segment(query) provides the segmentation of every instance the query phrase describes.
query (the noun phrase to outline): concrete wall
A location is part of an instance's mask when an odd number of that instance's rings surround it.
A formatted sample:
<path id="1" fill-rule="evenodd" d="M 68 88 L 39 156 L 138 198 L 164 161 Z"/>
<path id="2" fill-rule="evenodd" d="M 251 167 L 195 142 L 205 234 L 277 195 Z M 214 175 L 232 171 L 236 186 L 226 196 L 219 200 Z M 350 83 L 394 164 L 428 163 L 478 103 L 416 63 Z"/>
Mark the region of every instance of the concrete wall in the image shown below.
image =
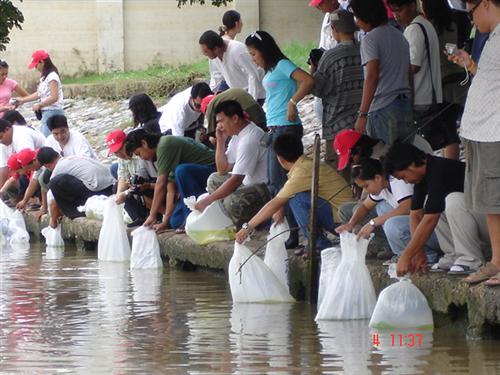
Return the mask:
<path id="1" fill-rule="evenodd" d="M 228 9 L 235 8 L 243 15 L 244 29 L 237 39 L 242 40 L 251 32 L 257 29 L 267 30 L 276 37 L 281 45 L 294 41 L 310 41 L 318 39 L 322 15 L 318 10 L 306 6 L 309 0 L 234 0 L 227 8 L 197 5 L 178 8 L 176 0 L 27 0 L 13 0 L 23 13 L 25 18 L 22 30 L 14 30 L 11 34 L 11 42 L 1 57 L 6 59 L 11 66 L 10 76 L 25 84 L 38 80 L 39 74 L 26 68 L 34 49 L 46 49 L 63 75 L 71 76 L 88 72 L 102 72 L 144 69 L 152 65 L 189 63 L 202 58 L 198 44 L 198 39 L 202 32 L 209 29 L 216 30 L 221 23 L 222 14 Z"/>

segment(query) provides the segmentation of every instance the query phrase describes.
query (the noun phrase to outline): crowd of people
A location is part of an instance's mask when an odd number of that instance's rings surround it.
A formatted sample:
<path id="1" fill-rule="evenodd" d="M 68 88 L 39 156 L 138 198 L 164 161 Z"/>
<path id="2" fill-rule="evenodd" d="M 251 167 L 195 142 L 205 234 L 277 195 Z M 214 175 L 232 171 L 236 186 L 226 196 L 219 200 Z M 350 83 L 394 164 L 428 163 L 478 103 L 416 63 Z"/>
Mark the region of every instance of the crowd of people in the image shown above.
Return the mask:
<path id="1" fill-rule="evenodd" d="M 85 137 L 73 129 L 64 115 L 62 83 L 57 69 L 45 50 L 34 51 L 29 67 L 42 73 L 36 93 L 30 94 L 8 77 L 8 64 L 0 59 L 0 196 L 5 199 L 10 191 L 17 189 L 14 203 L 23 211 L 39 199 L 41 216 L 49 212 L 51 226 L 57 226 L 62 217 L 74 218 L 84 215 L 76 209 L 93 195 L 114 195 L 132 219 L 130 226 L 144 225 L 160 231 L 170 228 L 183 233 L 189 210 L 183 198 L 209 193 L 197 201 L 195 209 L 202 212 L 215 201 L 239 229 L 235 239 L 242 243 L 255 229 L 287 219 L 292 230 L 286 248 L 298 248 L 296 255 L 305 254 L 299 246 L 299 230 L 305 239 L 315 236 L 318 252 L 332 245 L 330 233 L 353 231 L 366 238 L 374 233 L 385 236 L 399 275 L 427 270 L 463 275 L 468 284 L 500 285 L 500 200 L 498 196 L 500 175 L 497 149 L 500 135 L 496 128 L 500 38 L 500 0 L 449 1 L 445 0 L 310 0 L 308 4 L 324 13 L 319 45 L 309 56 L 310 71 L 305 71 L 288 58 L 268 32 L 257 29 L 240 42 L 234 39 L 243 29 L 242 15 L 233 10 L 226 12 L 219 32 L 208 30 L 199 35 L 200 52 L 209 59 L 210 82 L 199 82 L 174 95 L 165 106 L 158 108 L 147 94 L 136 94 L 128 100 L 134 123 L 132 131 L 115 130 L 105 136 L 110 155 L 118 160 L 110 169 L 101 164 Z M 297 104 L 309 94 L 316 96 L 315 108 L 325 142 L 325 159 L 320 166 L 317 233 L 309 233 L 308 226 L 311 204 L 312 159 L 304 154 L 302 139 L 304 131 Z M 33 108 L 41 122 L 41 132 L 27 125 L 15 107 L 36 100 Z M 353 194 L 353 183 L 363 190 L 362 198 Z M 462 146 L 466 163 L 459 160 Z"/>

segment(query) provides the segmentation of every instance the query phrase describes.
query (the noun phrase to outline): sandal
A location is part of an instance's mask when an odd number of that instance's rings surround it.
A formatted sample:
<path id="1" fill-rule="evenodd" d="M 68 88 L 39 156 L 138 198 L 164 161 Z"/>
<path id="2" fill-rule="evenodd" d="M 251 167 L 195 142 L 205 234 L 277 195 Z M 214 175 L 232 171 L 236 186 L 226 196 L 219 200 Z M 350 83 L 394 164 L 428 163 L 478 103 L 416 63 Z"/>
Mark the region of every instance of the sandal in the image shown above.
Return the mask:
<path id="1" fill-rule="evenodd" d="M 475 270 L 468 266 L 464 265 L 453 265 L 447 273 L 449 274 L 447 275 L 469 275 L 476 271 Z"/>
<path id="2" fill-rule="evenodd" d="M 465 282 L 470 285 L 480 283 L 491 278 L 495 277 L 500 271 L 497 267 L 490 262 L 489 262 L 484 266 L 482 267 L 477 271 L 471 274 L 463 280 Z"/>
<path id="3" fill-rule="evenodd" d="M 488 279 L 484 284 L 487 286 L 491 287 L 500 286 L 500 272 L 494 276 Z"/>
<path id="4" fill-rule="evenodd" d="M 178 228 L 176 229 L 175 230 L 175 234 L 183 234 L 185 233 L 185 229 L 183 228 Z"/>

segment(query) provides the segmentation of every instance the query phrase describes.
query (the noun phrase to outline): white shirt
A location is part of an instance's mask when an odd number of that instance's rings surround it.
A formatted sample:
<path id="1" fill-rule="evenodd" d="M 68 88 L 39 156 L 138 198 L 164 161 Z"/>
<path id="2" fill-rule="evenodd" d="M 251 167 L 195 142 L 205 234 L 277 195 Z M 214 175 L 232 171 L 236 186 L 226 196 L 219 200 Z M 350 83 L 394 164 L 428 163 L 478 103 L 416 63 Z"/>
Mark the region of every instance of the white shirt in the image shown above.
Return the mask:
<path id="1" fill-rule="evenodd" d="M 43 147 L 45 143 L 45 138 L 42 133 L 34 129 L 27 126 L 12 125 L 13 130 L 12 141 L 11 145 L 7 146 L 0 144 L 0 168 L 6 167 L 8 159 L 12 154 L 17 153 L 22 150 L 28 148 L 34 150 Z"/>
<path id="2" fill-rule="evenodd" d="M 111 174 L 109 167 L 102 164 L 97 160 L 81 156 L 74 155 L 72 156 L 60 158 L 52 172 L 51 179 L 58 175 L 65 174 L 71 175 L 81 181 L 90 191 L 100 191 L 105 189 L 114 183 L 114 179 Z"/>
<path id="3" fill-rule="evenodd" d="M 410 46 L 410 61 L 412 65 L 419 66 L 420 70 L 414 75 L 414 92 L 415 96 L 414 105 L 428 105 L 432 104 L 432 84 L 433 84 L 436 96 L 436 103 L 442 103 L 441 63 L 439 41 L 437 34 L 433 25 L 427 20 L 421 16 L 417 16 L 405 30 L 404 35 Z M 432 69 L 432 81 L 431 78 L 431 71 L 429 66 L 424 34 L 420 26 L 415 23 L 423 25 L 426 31 L 428 37 L 430 54 L 430 58 Z"/>
<path id="4" fill-rule="evenodd" d="M 406 183 L 402 180 L 397 179 L 392 176 L 389 176 L 389 188 L 384 189 L 377 195 L 369 195 L 370 199 L 377 203 L 382 201 L 386 201 L 391 207 L 396 208 L 398 207 L 400 202 L 406 198 L 412 197 L 413 193 L 414 185 Z"/>
<path id="5" fill-rule="evenodd" d="M 201 114 L 193 109 L 189 104 L 191 96 L 191 86 L 183 91 L 173 96 L 167 104 L 159 109 L 162 114 L 159 121 L 160 128 L 162 133 L 166 132 L 167 130 L 171 130 L 173 136 L 184 136 L 184 132 L 199 118 Z"/>
<path id="6" fill-rule="evenodd" d="M 255 100 L 265 98 L 265 91 L 262 84 L 262 79 L 264 75 L 264 71 L 259 67 L 253 63 L 252 59 L 245 45 L 237 40 L 226 41 L 227 47 L 222 60 L 217 57 L 212 60 L 212 69 L 211 74 L 216 74 L 220 73 L 230 88 L 241 88 L 247 91 Z"/>
<path id="7" fill-rule="evenodd" d="M 234 164 L 231 173 L 238 175 L 244 175 L 243 185 L 248 185 L 262 183 L 267 183 L 267 148 L 263 147 L 259 142 L 265 132 L 251 121 L 249 124 L 242 129 L 238 135 L 232 137 L 229 143 L 226 153 L 228 163 Z"/>
<path id="8" fill-rule="evenodd" d="M 50 72 L 43 81 L 41 77 L 37 88 L 37 92 L 41 101 L 45 100 L 51 96 L 50 85 L 50 81 L 56 81 L 58 88 L 58 100 L 54 103 L 49 106 L 43 107 L 42 110 L 63 109 L 63 93 L 62 86 L 59 75 L 55 72 Z"/>
<path id="9" fill-rule="evenodd" d="M 336 46 L 338 42 L 334 39 L 330 22 L 330 13 L 325 13 L 322 24 L 321 28 L 320 37 L 319 48 L 323 48 L 324 50 L 328 50 Z"/>
<path id="10" fill-rule="evenodd" d="M 472 141 L 481 142 L 500 142 L 500 95 L 500 22 L 491 33 L 483 49 L 478 65 L 476 74 L 469 89 L 465 105 L 464 113 L 461 122 L 461 136 Z"/>
<path id="11" fill-rule="evenodd" d="M 65 157 L 75 155 L 84 156 L 95 159 L 97 158 L 95 153 L 87 139 L 80 133 L 78 131 L 70 129 L 69 132 L 69 137 L 68 141 L 62 149 L 59 143 L 52 134 L 46 139 L 45 146 L 50 147 L 57 151 L 60 155 Z"/>

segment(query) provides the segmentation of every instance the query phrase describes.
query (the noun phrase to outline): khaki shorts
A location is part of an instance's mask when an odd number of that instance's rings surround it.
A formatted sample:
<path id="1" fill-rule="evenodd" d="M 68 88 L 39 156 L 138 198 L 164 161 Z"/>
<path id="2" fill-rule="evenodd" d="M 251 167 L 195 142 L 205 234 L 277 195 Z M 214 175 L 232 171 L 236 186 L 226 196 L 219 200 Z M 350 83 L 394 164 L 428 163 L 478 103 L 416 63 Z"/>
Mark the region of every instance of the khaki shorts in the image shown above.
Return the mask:
<path id="1" fill-rule="evenodd" d="M 465 179 L 464 188 L 466 207 L 479 213 L 488 214 L 500 214 L 500 142 L 477 142 L 463 139 L 466 163 Z"/>

